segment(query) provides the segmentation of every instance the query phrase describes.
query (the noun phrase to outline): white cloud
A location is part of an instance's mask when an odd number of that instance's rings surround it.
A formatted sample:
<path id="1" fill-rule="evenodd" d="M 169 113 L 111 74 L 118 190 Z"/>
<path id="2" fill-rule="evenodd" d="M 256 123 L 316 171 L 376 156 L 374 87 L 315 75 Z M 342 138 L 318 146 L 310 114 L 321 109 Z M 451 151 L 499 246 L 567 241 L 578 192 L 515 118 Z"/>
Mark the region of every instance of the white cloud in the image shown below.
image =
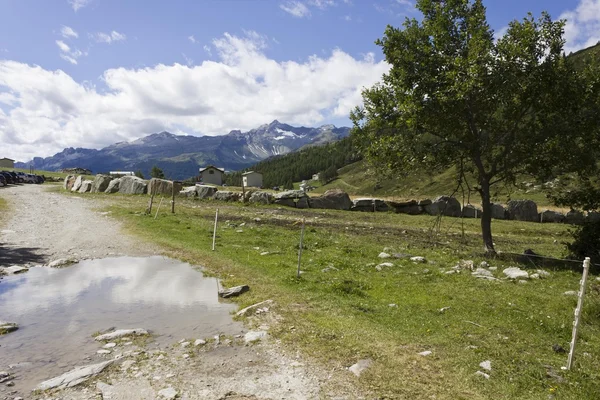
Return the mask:
<path id="1" fill-rule="evenodd" d="M 209 45 L 204 45 L 203 48 L 206 53 L 210 56 L 212 56 L 212 51 Z"/>
<path id="2" fill-rule="evenodd" d="M 352 21 L 352 17 L 349 15 L 345 15 L 343 18 L 344 20 L 348 22 Z"/>
<path id="3" fill-rule="evenodd" d="M 507 33 L 509 28 L 508 26 L 505 26 L 500 29 L 496 31 L 494 31 L 494 39 L 497 41 L 501 38 Z"/>
<path id="4" fill-rule="evenodd" d="M 567 20 L 565 27 L 565 35 L 566 43 L 565 50 L 567 54 L 571 52 L 576 51 L 594 45 L 600 41 L 600 0 L 581 0 L 575 10 L 567 10 L 558 18 Z"/>
<path id="5" fill-rule="evenodd" d="M 68 52 L 70 51 L 70 47 L 67 44 L 60 40 L 56 40 L 56 43 L 59 48 L 62 52 Z"/>
<path id="6" fill-rule="evenodd" d="M 194 44 L 197 43 L 197 42 L 194 36 L 193 35 L 189 35 L 191 36 L 188 36 L 188 40 L 192 43 Z"/>
<path id="7" fill-rule="evenodd" d="M 48 156 L 65 148 L 81 146 L 99 148 L 118 141 L 135 139 L 150 133 L 163 130 L 184 131 L 193 134 L 219 135 L 234 129 L 246 130 L 275 119 L 298 125 L 314 125 L 329 119 L 347 116 L 350 110 L 361 102 L 361 88 L 373 85 L 390 67 L 385 61 L 376 62 L 372 53 L 357 59 L 337 48 L 326 56 L 314 55 L 303 61 L 277 61 L 266 56 L 264 50 L 270 40 L 254 32 L 247 32 L 244 37 L 225 34 L 212 42 L 219 61 L 207 61 L 192 67 L 179 64 L 163 65 L 137 69 L 119 68 L 105 70 L 101 87 L 78 82 L 61 70 L 52 71 L 15 61 L 0 61 L 0 93 L 8 93 L 0 110 L 0 141 L 13 150 L 12 157 L 24 161 L 34 156 Z"/>
<path id="8" fill-rule="evenodd" d="M 309 0 L 308 3 L 309 4 L 318 8 L 323 9 L 327 8 L 328 7 L 336 5 L 334 0 Z"/>
<path id="9" fill-rule="evenodd" d="M 63 59 L 74 65 L 77 65 L 78 63 L 76 59 L 68 54 L 62 53 L 61 52 L 60 57 Z"/>
<path id="10" fill-rule="evenodd" d="M 68 39 L 69 38 L 78 38 L 78 33 L 71 28 L 67 26 L 62 26 L 61 30 L 61 34 L 64 38 Z"/>
<path id="11" fill-rule="evenodd" d="M 189 58 L 185 53 L 182 53 L 182 55 L 185 61 L 187 66 L 192 66 L 194 63 L 193 59 Z"/>
<path id="12" fill-rule="evenodd" d="M 307 17 L 311 15 L 309 8 L 303 3 L 299 1 L 289 1 L 280 5 L 280 8 L 286 12 L 296 17 L 300 18 Z"/>
<path id="13" fill-rule="evenodd" d="M 80 9 L 87 6 L 88 5 L 93 1 L 91 0 L 68 0 L 68 2 L 76 13 L 79 9 Z"/>
<path id="14" fill-rule="evenodd" d="M 113 30 L 112 32 L 108 33 L 99 32 L 94 34 L 90 35 L 94 40 L 100 43 L 107 43 L 109 44 L 113 42 L 119 41 L 123 41 L 126 39 L 126 35 Z"/>

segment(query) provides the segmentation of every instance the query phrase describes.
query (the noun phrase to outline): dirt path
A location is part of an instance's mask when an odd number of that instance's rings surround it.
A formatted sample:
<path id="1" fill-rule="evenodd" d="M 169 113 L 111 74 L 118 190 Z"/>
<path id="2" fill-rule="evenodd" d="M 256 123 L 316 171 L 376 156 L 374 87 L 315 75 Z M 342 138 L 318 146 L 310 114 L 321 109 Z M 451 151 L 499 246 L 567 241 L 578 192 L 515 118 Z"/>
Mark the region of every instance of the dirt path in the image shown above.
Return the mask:
<path id="1" fill-rule="evenodd" d="M 267 333 L 266 337 L 252 344 L 246 344 L 243 333 L 234 337 L 204 338 L 188 338 L 176 341 L 167 347 L 159 347 L 151 340 L 146 344 L 131 344 L 131 338 L 118 340 L 110 355 L 81 354 L 81 365 L 88 365 L 114 358 L 114 363 L 101 374 L 80 385 L 60 391 L 33 395 L 19 388 L 20 370 L 9 365 L 10 360 L 0 361 L 0 371 L 6 368 L 14 379 L 17 386 L 7 387 L 0 383 L 0 399 L 34 398 L 39 399 L 124 399 L 133 400 L 169 398 L 171 387 L 177 398 L 222 400 L 316 399 L 321 398 L 352 399 L 357 398 L 350 385 L 341 386 L 328 381 L 336 371 L 325 371 L 301 358 L 299 354 L 289 355 L 267 332 L 278 322 L 276 300 L 271 308 L 249 317 L 248 324 Z M 0 265 L 38 265 L 62 258 L 82 259 L 124 255 L 131 256 L 144 256 L 159 253 L 160 249 L 155 249 L 124 234 L 119 223 L 103 213 L 94 209 L 99 205 L 95 200 L 68 196 L 48 190 L 46 186 L 25 185 L 1 189 L 0 196 L 7 200 L 11 209 L 9 218 L 2 221 L 0 228 Z M 194 346 L 198 339 L 207 340 L 205 345 Z M 100 350 L 103 343 L 97 343 Z"/>
<path id="2" fill-rule="evenodd" d="M 110 256 L 144 256 L 160 253 L 155 249 L 136 241 L 122 233 L 120 224 L 104 213 L 93 210 L 97 204 L 92 200 L 79 197 L 68 197 L 49 190 L 47 185 L 24 185 L 1 188 L 0 195 L 7 200 L 11 209 L 10 214 L 0 230 L 0 265 L 44 264 L 57 259 L 69 258 L 77 260 Z"/>

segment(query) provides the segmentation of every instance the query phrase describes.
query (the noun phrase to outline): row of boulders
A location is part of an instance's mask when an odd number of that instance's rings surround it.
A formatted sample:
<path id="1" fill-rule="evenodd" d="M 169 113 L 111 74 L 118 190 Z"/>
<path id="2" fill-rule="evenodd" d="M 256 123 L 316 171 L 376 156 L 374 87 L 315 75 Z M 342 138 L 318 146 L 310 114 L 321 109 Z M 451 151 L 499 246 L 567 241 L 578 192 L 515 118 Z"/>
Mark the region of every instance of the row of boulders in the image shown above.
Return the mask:
<path id="1" fill-rule="evenodd" d="M 134 194 L 141 194 L 172 195 L 174 182 L 161 179 L 153 178 L 148 181 L 134 176 L 127 176 L 116 178 L 109 175 L 97 174 L 93 180 L 88 180 L 81 176 L 68 175 L 64 180 L 63 188 L 69 191 L 83 193 L 111 193 Z M 181 185 L 175 182 L 175 192 L 178 193 L 181 189 Z"/>

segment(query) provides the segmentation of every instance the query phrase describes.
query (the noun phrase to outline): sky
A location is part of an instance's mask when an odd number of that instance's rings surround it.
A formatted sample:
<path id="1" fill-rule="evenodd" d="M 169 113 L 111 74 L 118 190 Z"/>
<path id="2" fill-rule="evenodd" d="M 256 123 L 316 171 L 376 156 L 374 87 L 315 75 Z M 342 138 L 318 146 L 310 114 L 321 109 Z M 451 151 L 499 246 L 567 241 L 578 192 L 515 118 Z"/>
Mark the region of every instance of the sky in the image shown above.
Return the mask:
<path id="1" fill-rule="evenodd" d="M 35 156 L 49 157 L 67 147 L 101 148 L 116 142 L 133 140 L 163 130 L 178 134 L 219 135 L 234 129 L 249 130 L 276 119 L 295 126 L 350 125 L 349 111 L 361 103 L 361 90 L 376 83 L 389 68 L 375 42 L 388 24 L 399 27 L 406 18 L 420 18 L 413 0 L 44 0 L 0 0 L 0 156 L 25 161 Z M 523 18 L 530 11 L 536 16 L 547 10 L 553 18 L 567 18 L 565 33 L 567 53 L 600 42 L 600 0 L 484 0 L 490 26 L 500 34 L 511 20 Z"/>

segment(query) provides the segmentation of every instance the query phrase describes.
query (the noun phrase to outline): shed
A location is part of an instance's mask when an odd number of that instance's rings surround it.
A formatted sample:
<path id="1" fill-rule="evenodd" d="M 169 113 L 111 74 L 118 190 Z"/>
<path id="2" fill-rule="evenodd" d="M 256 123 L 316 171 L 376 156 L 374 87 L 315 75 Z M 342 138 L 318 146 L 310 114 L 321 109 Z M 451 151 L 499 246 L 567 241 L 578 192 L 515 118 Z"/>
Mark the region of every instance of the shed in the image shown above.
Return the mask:
<path id="1" fill-rule="evenodd" d="M 219 186 L 222 186 L 223 182 L 223 176 L 225 172 L 224 168 L 220 168 L 210 165 L 199 169 L 200 180 L 204 184 L 211 184 Z"/>
<path id="2" fill-rule="evenodd" d="M 256 172 L 252 171 L 248 171 L 248 172 L 242 174 L 243 184 L 246 187 L 257 187 L 259 188 L 263 186 L 263 177 L 261 173 Z"/>
<path id="3" fill-rule="evenodd" d="M 3 168 L 8 168 L 13 169 L 14 167 L 14 162 L 15 160 L 7 158 L 0 158 L 0 167 Z"/>

